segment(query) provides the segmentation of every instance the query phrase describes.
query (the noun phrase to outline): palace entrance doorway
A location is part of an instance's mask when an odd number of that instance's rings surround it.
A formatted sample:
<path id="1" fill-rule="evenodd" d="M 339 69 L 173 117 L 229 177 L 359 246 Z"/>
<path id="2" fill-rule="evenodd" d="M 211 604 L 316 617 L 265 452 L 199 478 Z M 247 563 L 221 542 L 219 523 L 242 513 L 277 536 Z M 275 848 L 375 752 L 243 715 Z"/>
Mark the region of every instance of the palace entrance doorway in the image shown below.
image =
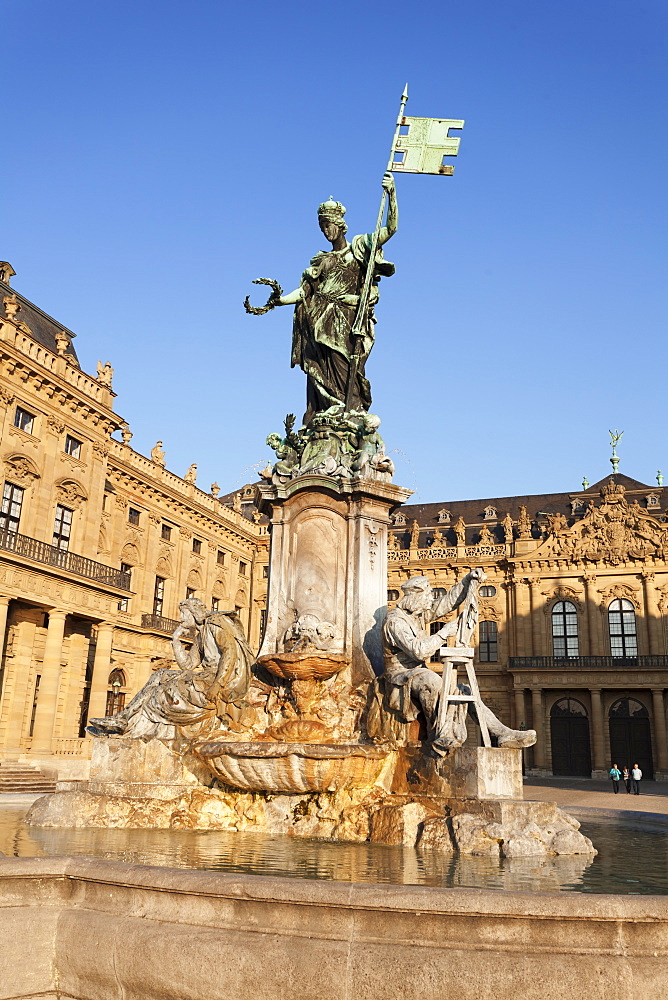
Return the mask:
<path id="1" fill-rule="evenodd" d="M 552 707 L 550 715 L 551 731 L 552 771 L 554 775 L 591 777 L 591 759 L 589 721 L 584 705 L 576 699 L 567 697 L 559 700 Z"/>
<path id="2" fill-rule="evenodd" d="M 643 779 L 652 779 L 654 774 L 650 723 L 648 709 L 635 699 L 626 697 L 615 702 L 609 711 L 609 725 L 611 756 L 611 763 L 616 763 L 621 768 L 625 766 L 632 767 L 634 763 L 638 763 L 643 773 Z"/>

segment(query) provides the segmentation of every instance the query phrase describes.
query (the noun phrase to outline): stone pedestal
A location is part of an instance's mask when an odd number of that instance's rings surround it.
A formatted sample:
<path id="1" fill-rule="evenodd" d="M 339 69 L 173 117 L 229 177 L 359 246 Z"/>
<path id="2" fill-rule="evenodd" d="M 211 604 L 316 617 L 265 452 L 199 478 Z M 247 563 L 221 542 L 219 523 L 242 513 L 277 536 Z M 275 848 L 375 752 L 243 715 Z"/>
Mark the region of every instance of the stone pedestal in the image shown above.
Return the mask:
<path id="1" fill-rule="evenodd" d="M 387 603 L 387 530 L 392 510 L 409 498 L 411 492 L 386 481 L 356 479 L 340 482 L 327 476 L 305 475 L 279 486 L 267 484 L 260 486 L 261 509 L 271 516 L 271 557 L 266 629 L 259 658 L 282 651 L 284 636 L 297 617 L 308 614 L 336 626 L 337 634 L 333 648 L 346 655 L 350 663 L 353 686 L 370 680 L 382 671 L 380 624 Z"/>

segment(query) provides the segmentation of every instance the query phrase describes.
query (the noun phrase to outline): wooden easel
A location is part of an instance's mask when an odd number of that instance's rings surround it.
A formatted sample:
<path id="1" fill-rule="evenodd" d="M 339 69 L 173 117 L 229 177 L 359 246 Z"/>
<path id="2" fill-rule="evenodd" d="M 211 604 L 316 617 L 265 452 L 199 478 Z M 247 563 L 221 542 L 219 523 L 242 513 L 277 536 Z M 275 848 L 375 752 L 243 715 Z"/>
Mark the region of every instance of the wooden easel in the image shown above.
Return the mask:
<path id="1" fill-rule="evenodd" d="M 460 703 L 473 703 L 475 706 L 484 746 L 489 748 L 491 744 L 488 728 L 482 712 L 483 706 L 473 665 L 474 648 L 463 647 L 441 647 L 443 662 L 442 689 L 439 703 L 438 722 L 438 731 L 442 732 L 446 722 L 453 722 L 455 706 Z M 458 670 L 461 666 L 465 667 L 471 694 L 467 695 L 460 694 L 457 689 Z"/>

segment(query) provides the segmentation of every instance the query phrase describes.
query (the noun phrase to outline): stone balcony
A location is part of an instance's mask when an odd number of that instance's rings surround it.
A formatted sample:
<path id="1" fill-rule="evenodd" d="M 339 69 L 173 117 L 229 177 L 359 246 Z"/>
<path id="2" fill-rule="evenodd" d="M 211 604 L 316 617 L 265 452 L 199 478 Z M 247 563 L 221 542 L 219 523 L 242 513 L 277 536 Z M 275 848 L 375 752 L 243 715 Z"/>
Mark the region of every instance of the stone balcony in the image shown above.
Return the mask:
<path id="1" fill-rule="evenodd" d="M 57 569 L 121 591 L 130 591 L 130 575 L 116 568 L 111 567 L 67 550 L 61 549 L 40 540 L 5 529 L 0 532 L 0 552 L 7 552 L 24 559 Z"/>
<path id="2" fill-rule="evenodd" d="M 543 656 L 525 656 L 509 658 L 509 670 L 528 669 L 555 669 L 562 670 L 583 669 L 587 670 L 628 668 L 649 669 L 664 669 L 668 667 L 668 655 L 640 655 L 635 657 L 603 655 L 565 657 Z"/>

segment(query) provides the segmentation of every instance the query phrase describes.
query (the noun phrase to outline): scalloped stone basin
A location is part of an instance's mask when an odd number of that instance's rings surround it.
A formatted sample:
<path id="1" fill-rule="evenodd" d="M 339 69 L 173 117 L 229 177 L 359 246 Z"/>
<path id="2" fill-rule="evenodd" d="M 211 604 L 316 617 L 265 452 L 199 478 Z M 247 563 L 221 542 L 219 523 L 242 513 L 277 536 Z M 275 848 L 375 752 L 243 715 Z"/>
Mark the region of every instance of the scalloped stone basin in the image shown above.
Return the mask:
<path id="1" fill-rule="evenodd" d="M 333 676 L 348 665 L 349 659 L 345 654 L 320 651 L 268 654 L 259 657 L 257 662 L 275 676 L 289 680 L 304 680 L 308 679 L 325 680 Z"/>
<path id="2" fill-rule="evenodd" d="M 371 787 L 379 777 L 388 752 L 377 747 L 358 744 L 290 744 L 255 742 L 235 743 L 220 741 L 200 742 L 194 750 L 216 776 L 228 784 L 244 790 L 291 794 L 320 791 L 333 791 Z"/>

